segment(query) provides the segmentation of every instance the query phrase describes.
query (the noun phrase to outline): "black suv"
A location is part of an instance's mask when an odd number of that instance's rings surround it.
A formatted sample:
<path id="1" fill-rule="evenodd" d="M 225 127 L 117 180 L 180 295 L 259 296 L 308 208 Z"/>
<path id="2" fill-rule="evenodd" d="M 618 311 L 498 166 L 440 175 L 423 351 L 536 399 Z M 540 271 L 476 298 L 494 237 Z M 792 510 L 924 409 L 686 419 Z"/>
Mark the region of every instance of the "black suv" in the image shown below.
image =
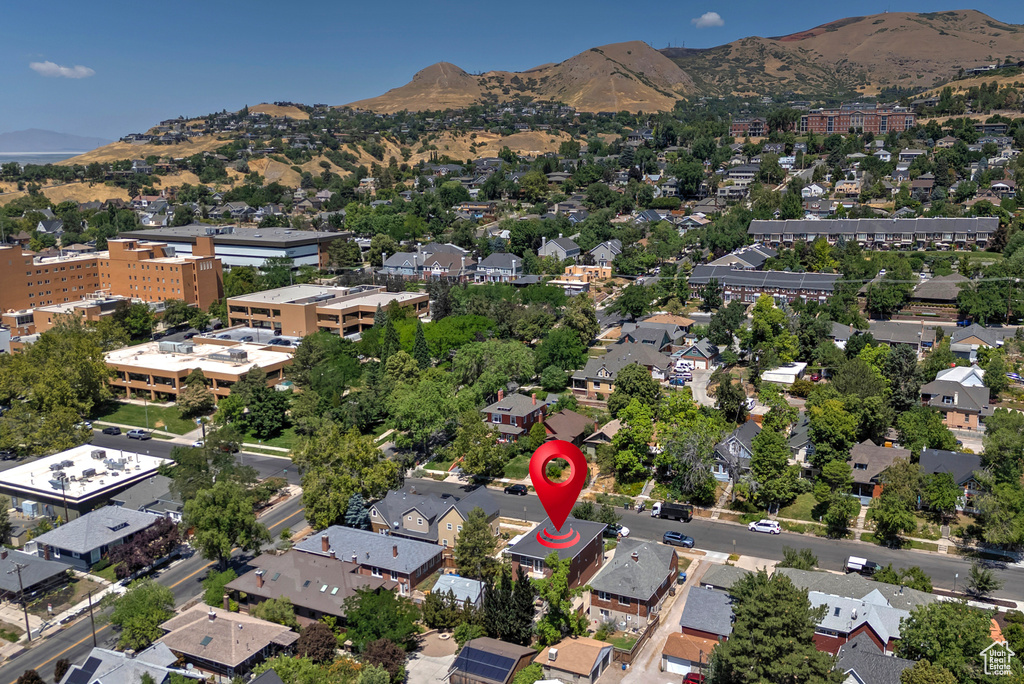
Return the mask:
<path id="1" fill-rule="evenodd" d="M 513 484 L 504 488 L 504 493 L 517 495 L 524 496 L 528 494 L 528 489 L 526 485 L 522 484 Z"/>

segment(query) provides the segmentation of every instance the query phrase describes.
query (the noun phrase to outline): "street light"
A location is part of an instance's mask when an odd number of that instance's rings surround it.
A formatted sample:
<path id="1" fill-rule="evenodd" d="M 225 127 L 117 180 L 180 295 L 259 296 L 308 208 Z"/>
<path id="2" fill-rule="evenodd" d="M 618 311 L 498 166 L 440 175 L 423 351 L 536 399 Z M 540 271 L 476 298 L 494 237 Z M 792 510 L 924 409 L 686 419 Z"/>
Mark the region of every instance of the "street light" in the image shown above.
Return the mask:
<path id="1" fill-rule="evenodd" d="M 956 591 L 956 585 L 958 577 L 958 573 L 955 573 L 954 578 L 954 583 L 953 592 L 955 595 Z"/>

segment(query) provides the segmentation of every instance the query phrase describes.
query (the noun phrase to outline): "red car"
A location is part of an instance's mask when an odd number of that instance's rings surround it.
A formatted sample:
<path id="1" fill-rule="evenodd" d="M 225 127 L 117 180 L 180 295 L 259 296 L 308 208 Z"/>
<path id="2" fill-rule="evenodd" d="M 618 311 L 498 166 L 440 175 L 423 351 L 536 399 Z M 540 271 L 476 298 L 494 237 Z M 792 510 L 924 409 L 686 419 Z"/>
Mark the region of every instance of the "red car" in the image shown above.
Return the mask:
<path id="1" fill-rule="evenodd" d="M 821 376 L 818 374 L 812 374 L 810 378 L 812 382 L 818 382 L 821 380 Z"/>
<path id="2" fill-rule="evenodd" d="M 683 680 L 683 684 L 703 684 L 705 681 L 705 676 L 702 674 L 691 672 L 686 675 Z"/>

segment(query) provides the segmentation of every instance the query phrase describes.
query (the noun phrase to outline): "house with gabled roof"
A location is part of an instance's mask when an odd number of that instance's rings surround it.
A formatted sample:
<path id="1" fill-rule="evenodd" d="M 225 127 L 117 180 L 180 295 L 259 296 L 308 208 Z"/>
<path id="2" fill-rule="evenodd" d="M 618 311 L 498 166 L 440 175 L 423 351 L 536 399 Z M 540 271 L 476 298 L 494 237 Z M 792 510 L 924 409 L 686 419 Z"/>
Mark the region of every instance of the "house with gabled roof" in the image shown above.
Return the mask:
<path id="1" fill-rule="evenodd" d="M 713 344 L 706 338 L 704 338 L 684 348 L 678 358 L 681 361 L 695 369 L 706 370 L 713 368 L 721 363 L 719 348 Z"/>
<path id="2" fill-rule="evenodd" d="M 879 592 L 873 591 L 859 599 L 833 595 L 810 590 L 807 597 L 813 607 L 827 606 L 827 611 L 815 628 L 814 643 L 818 650 L 836 654 L 841 646 L 860 634 L 864 634 L 880 649 L 887 654 L 892 653 L 901 634 L 901 620 L 910 618 L 910 610 L 892 607 Z"/>
<path id="3" fill-rule="evenodd" d="M 714 453 L 715 460 L 711 472 L 718 481 L 727 481 L 731 479 L 731 470 L 737 467 L 740 473 L 749 471 L 753 448 L 752 443 L 761 430 L 760 426 L 754 421 L 747 421 L 735 429 L 724 439 L 715 446 Z"/>
<path id="4" fill-rule="evenodd" d="M 419 276 L 421 272 L 423 257 L 419 253 L 399 252 L 384 258 L 381 274 L 413 278 Z"/>
<path id="5" fill-rule="evenodd" d="M 942 414 L 944 424 L 951 429 L 972 430 L 979 430 L 985 419 L 993 414 L 994 408 L 990 403 L 990 388 L 983 386 L 964 385 L 958 382 L 937 379 L 920 387 L 922 405 L 934 408 Z"/>
<path id="6" fill-rule="evenodd" d="M 546 416 L 544 425 L 550 439 L 556 439 L 572 443 L 579 447 L 585 438 L 596 429 L 596 423 L 593 418 L 568 409 Z"/>
<path id="7" fill-rule="evenodd" d="M 589 359 L 585 367 L 572 374 L 572 391 L 578 396 L 596 400 L 599 393 L 607 398 L 614 390 L 615 378 L 619 371 L 631 364 L 638 364 L 647 369 L 655 380 L 665 380 L 672 366 L 671 358 L 648 345 L 630 342 L 624 342 L 611 346 L 604 356 Z"/>
<path id="8" fill-rule="evenodd" d="M 914 666 L 915 662 L 911 660 L 884 653 L 868 635 L 862 632 L 853 637 L 839 648 L 834 669 L 846 675 L 845 684 L 901 684 L 901 673 Z"/>
<path id="9" fill-rule="evenodd" d="M 639 628 L 648 625 L 651 618 L 659 609 L 679 573 L 677 555 L 673 547 L 625 537 L 618 542 L 613 559 L 605 564 L 590 582 L 590 601 L 589 616 L 592 621 L 618 623 L 625 622 L 628 628 Z"/>
<path id="10" fill-rule="evenodd" d="M 505 394 L 503 390 L 498 390 L 497 401 L 481 410 L 485 423 L 498 432 L 498 442 L 505 442 L 514 441 L 526 436 L 535 423 L 544 422 L 548 406 L 548 402 L 544 400 L 538 401 L 535 393 L 528 397 L 522 394 L 514 393 Z"/>
<path id="11" fill-rule="evenodd" d="M 172 673 L 183 678 L 198 680 L 202 679 L 202 674 L 183 667 L 175 667 L 179 658 L 164 644 L 159 642 L 137 653 L 130 651 L 118 651 L 94 647 L 82 664 L 71 664 L 59 684 L 138 684 L 145 675 L 149 676 L 154 684 L 168 684 Z"/>
<path id="12" fill-rule="evenodd" d="M 546 237 L 542 237 L 542 245 L 538 251 L 538 255 L 542 257 L 553 257 L 561 261 L 568 259 L 575 259 L 580 255 L 581 251 L 578 245 L 571 238 L 566 238 L 559 234 L 558 238 L 549 241 Z"/>
<path id="13" fill-rule="evenodd" d="M 590 250 L 590 254 L 594 257 L 595 264 L 602 267 L 611 266 L 616 256 L 622 252 L 622 244 L 620 240 L 616 239 L 612 239 L 601 243 Z"/>
<path id="14" fill-rule="evenodd" d="M 852 494 L 860 499 L 862 504 L 867 505 L 881 493 L 882 485 L 880 478 L 883 471 L 893 464 L 896 459 L 910 460 L 912 455 L 909 450 L 891 447 L 877 446 L 870 440 L 866 440 L 851 449 L 849 460 L 851 466 L 853 483 Z"/>
<path id="15" fill-rule="evenodd" d="M 496 252 L 481 260 L 477 266 L 475 274 L 476 282 L 510 282 L 523 274 L 523 263 L 522 259 L 513 254 L 502 252 Z"/>
<path id="16" fill-rule="evenodd" d="M 384 498 L 372 504 L 369 509 L 371 527 L 375 532 L 424 541 L 440 545 L 444 548 L 454 548 L 459 534 L 471 511 L 476 508 L 482 508 L 494 533 L 499 534 L 498 522 L 499 505 L 486 487 L 479 487 L 466 496 L 421 494 L 413 486 L 410 490 L 390 491 Z"/>
<path id="17" fill-rule="evenodd" d="M 973 510 L 973 500 L 980 492 L 980 487 L 975 476 L 975 472 L 983 470 L 981 455 L 928 448 L 922 448 L 919 461 L 922 476 L 946 473 L 952 477 L 954 483 L 963 490 L 964 495 L 957 504 L 958 510 Z"/>

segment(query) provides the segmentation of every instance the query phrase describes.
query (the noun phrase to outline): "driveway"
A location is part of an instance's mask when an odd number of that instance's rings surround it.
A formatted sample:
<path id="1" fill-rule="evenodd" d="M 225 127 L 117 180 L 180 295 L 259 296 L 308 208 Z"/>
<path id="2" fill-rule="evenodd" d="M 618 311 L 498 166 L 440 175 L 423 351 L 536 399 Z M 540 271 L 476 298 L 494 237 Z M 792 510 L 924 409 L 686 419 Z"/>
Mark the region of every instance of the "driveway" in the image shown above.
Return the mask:
<path id="1" fill-rule="evenodd" d="M 455 659 L 456 655 L 436 656 L 427 656 L 417 652 L 411 654 L 406 665 L 408 684 L 437 684 L 444 680 L 452 663 Z"/>
<path id="2" fill-rule="evenodd" d="M 689 384 L 694 399 L 698 404 L 703 406 L 714 407 L 715 400 L 707 395 L 707 388 L 714 370 L 698 370 L 696 369 L 692 371 L 692 379 Z"/>

